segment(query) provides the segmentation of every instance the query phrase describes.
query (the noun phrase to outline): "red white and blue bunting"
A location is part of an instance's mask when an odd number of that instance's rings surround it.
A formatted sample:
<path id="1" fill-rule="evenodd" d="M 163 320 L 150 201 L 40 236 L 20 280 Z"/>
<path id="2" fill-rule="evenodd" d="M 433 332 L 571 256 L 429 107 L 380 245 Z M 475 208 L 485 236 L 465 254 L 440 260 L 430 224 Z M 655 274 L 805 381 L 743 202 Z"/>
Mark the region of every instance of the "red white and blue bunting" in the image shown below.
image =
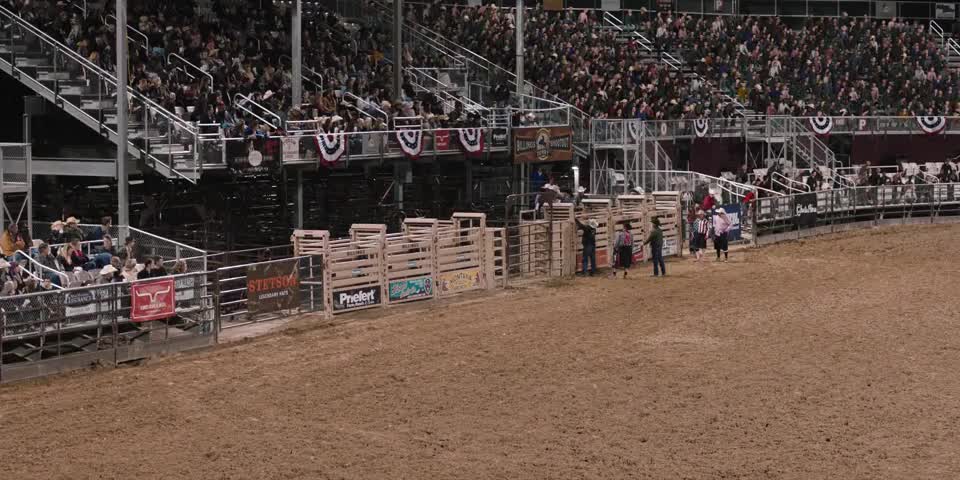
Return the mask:
<path id="1" fill-rule="evenodd" d="M 833 121 L 832 117 L 826 116 L 818 116 L 816 117 L 811 117 L 809 120 L 812 130 L 818 135 L 828 135 L 832 131 L 833 125 Z"/>
<path id="2" fill-rule="evenodd" d="M 397 139 L 404 154 L 413 159 L 417 159 L 422 151 L 423 142 L 422 141 L 422 131 L 418 129 L 403 129 L 397 131 L 396 134 Z"/>
<path id="3" fill-rule="evenodd" d="M 458 131 L 460 143 L 467 154 L 475 155 L 483 152 L 483 131 L 479 128 L 463 128 Z"/>
<path id="4" fill-rule="evenodd" d="M 332 133 L 328 134 L 322 131 L 315 136 L 316 144 L 319 155 L 319 159 L 321 164 L 326 166 L 330 166 L 336 163 L 342 157 L 346 150 L 346 146 L 347 142 L 344 133 L 337 127 Z"/>
<path id="5" fill-rule="evenodd" d="M 941 133 L 946 128 L 946 119 L 942 116 L 918 116 L 917 119 L 919 125 L 922 131 L 927 134 L 932 135 Z"/>
<path id="6" fill-rule="evenodd" d="M 700 119 L 695 119 L 693 123 L 694 127 L 694 131 L 697 137 L 700 138 L 704 137 L 708 134 L 709 130 L 709 123 L 707 119 L 703 118 L 698 118 Z"/>

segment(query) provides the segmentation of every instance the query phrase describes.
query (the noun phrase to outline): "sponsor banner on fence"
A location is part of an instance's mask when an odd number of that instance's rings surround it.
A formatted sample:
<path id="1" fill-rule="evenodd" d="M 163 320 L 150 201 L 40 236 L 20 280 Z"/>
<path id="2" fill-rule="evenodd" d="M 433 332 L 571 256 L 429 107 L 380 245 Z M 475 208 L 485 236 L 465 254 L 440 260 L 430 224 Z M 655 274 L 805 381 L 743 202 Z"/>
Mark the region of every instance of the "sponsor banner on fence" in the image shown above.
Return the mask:
<path id="1" fill-rule="evenodd" d="M 421 278 L 398 280 L 389 283 L 389 301 L 402 301 L 426 298 L 431 298 L 433 295 L 433 283 L 432 278 L 428 277 Z"/>
<path id="2" fill-rule="evenodd" d="M 247 269 L 247 309 L 252 314 L 268 313 L 273 311 L 295 309 L 299 307 L 299 272 L 297 260 L 284 261 L 250 265 Z"/>
<path id="3" fill-rule="evenodd" d="M 450 150 L 450 130 L 437 130 L 434 134 L 434 146 L 436 150 Z"/>
<path id="4" fill-rule="evenodd" d="M 728 241 L 738 241 L 742 239 L 740 214 L 741 212 L 741 204 L 729 204 L 720 206 L 724 209 L 731 224 L 727 237 Z"/>
<path id="5" fill-rule="evenodd" d="M 379 285 L 375 286 L 355 288 L 351 289 L 336 291 L 333 292 L 333 311 L 340 311 L 379 305 L 381 302 L 381 287 Z"/>
<path id="6" fill-rule="evenodd" d="M 508 131 L 505 129 L 499 128 L 497 129 L 493 129 L 492 133 L 491 144 L 494 147 L 506 147 L 508 144 Z"/>
<path id="7" fill-rule="evenodd" d="M 70 318 L 85 315 L 90 315 L 96 313 L 97 309 L 97 302 L 95 302 L 94 294 L 92 290 L 79 290 L 81 291 L 66 292 L 64 301 L 66 318 Z"/>
<path id="8" fill-rule="evenodd" d="M 796 207 L 795 216 L 798 228 L 808 228 L 816 226 L 817 216 L 817 193 L 808 193 L 795 196 L 795 203 Z"/>
<path id="9" fill-rule="evenodd" d="M 282 153 L 284 161 L 292 161 L 299 160 L 300 156 L 299 147 L 299 137 L 286 137 L 282 139 Z"/>
<path id="10" fill-rule="evenodd" d="M 182 301 L 193 300 L 196 296 L 196 286 L 198 282 L 196 277 L 182 277 L 176 279 L 175 282 L 176 293 L 175 297 L 177 301 Z"/>
<path id="11" fill-rule="evenodd" d="M 552 127 L 548 128 L 519 128 L 514 130 L 514 163 L 552 162 L 557 161 L 569 161 L 573 159 L 572 131 L 571 127 Z"/>
<path id="12" fill-rule="evenodd" d="M 480 277 L 480 268 L 475 268 L 459 271 L 442 273 L 438 275 L 437 287 L 441 293 L 445 294 L 459 292 L 479 288 L 481 284 Z"/>
<path id="13" fill-rule="evenodd" d="M 142 322 L 167 318 L 175 315 L 175 287 L 173 278 L 159 280 L 133 283 L 130 290 L 131 294 L 131 312 L 130 319 L 134 322 Z"/>

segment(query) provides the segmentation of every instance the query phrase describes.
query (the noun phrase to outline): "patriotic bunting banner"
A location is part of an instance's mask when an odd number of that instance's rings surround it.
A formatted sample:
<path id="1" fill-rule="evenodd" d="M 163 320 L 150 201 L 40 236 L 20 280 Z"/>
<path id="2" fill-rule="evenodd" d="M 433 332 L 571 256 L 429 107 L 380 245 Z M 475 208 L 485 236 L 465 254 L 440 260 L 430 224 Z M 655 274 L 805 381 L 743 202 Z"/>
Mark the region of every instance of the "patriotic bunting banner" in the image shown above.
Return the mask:
<path id="1" fill-rule="evenodd" d="M 833 125 L 833 121 L 832 117 L 822 116 L 818 116 L 816 117 L 812 117 L 809 119 L 811 127 L 814 132 L 819 135 L 827 135 L 831 132 Z"/>
<path id="2" fill-rule="evenodd" d="M 465 152 L 469 154 L 480 154 L 483 150 L 483 131 L 479 128 L 464 128 L 459 130 L 459 138 Z"/>
<path id="3" fill-rule="evenodd" d="M 332 133 L 328 134 L 324 132 L 321 132 L 315 136 L 316 144 L 320 159 L 320 163 L 326 166 L 330 166 L 338 162 L 345 152 L 346 148 L 346 141 L 345 134 L 339 129 L 335 129 Z"/>
<path id="4" fill-rule="evenodd" d="M 400 145 L 401 149 L 404 153 L 406 155 L 412 159 L 416 159 L 422 151 L 422 130 L 406 129 L 396 131 L 396 136 Z"/>
<path id="5" fill-rule="evenodd" d="M 930 135 L 941 133 L 946 128 L 946 119 L 942 116 L 918 116 L 917 120 L 920 126 L 921 130 Z"/>
<path id="6" fill-rule="evenodd" d="M 694 119 L 694 128 L 696 136 L 699 138 L 705 137 L 708 133 L 709 129 L 709 123 L 707 119 L 703 118 L 699 119 Z"/>

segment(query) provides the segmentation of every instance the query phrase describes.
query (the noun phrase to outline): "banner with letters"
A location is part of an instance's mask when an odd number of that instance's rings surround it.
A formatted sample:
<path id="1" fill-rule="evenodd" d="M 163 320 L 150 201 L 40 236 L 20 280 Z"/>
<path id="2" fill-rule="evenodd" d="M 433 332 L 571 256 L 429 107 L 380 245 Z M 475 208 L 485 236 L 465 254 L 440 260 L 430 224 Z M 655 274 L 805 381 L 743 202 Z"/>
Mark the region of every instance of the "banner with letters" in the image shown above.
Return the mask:
<path id="1" fill-rule="evenodd" d="M 247 309 L 252 314 L 268 313 L 280 310 L 291 310 L 299 307 L 299 277 L 298 260 L 293 260 L 250 265 L 247 269 Z"/>
<path id="2" fill-rule="evenodd" d="M 520 128 L 514 129 L 514 164 L 545 162 L 568 161 L 573 159 L 572 129 L 568 127 L 552 127 L 548 128 Z"/>
<path id="3" fill-rule="evenodd" d="M 815 226 L 817 221 L 817 193 L 808 193 L 795 196 L 795 220 L 798 228 L 810 228 Z"/>
<path id="4" fill-rule="evenodd" d="M 157 320 L 175 316 L 175 290 L 174 279 L 170 277 L 165 279 L 143 282 L 132 283 L 130 290 L 131 300 L 131 310 L 130 319 L 134 322 L 141 322 Z"/>
<path id="5" fill-rule="evenodd" d="M 442 294 L 449 294 L 479 288 L 481 285 L 480 268 L 471 269 L 442 273 L 438 275 L 437 282 L 437 287 Z"/>
<path id="6" fill-rule="evenodd" d="M 429 298 L 433 298 L 433 282 L 431 277 L 423 277 L 419 278 L 397 280 L 389 282 L 389 302 L 401 302 Z"/>
<path id="7" fill-rule="evenodd" d="M 374 286 L 361 287 L 336 291 L 332 292 L 333 298 L 333 311 L 338 312 L 375 306 L 381 304 L 381 289 L 379 285 Z"/>
<path id="8" fill-rule="evenodd" d="M 731 224 L 727 237 L 728 241 L 738 241 L 742 239 L 741 230 L 741 221 L 740 217 L 741 213 L 741 204 L 729 204 L 720 206 L 724 209 Z"/>
<path id="9" fill-rule="evenodd" d="M 501 128 L 496 128 L 492 130 L 491 139 L 491 145 L 494 147 L 506 147 L 508 144 L 508 133 L 507 129 Z"/>

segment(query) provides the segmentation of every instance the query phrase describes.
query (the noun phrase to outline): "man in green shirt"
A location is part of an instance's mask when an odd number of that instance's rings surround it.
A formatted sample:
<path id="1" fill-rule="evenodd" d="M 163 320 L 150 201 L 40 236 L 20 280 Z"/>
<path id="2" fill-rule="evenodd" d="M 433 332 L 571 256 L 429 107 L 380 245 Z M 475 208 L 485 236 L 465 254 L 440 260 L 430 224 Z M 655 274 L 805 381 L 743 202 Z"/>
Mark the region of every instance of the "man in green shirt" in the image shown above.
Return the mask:
<path id="1" fill-rule="evenodd" d="M 655 277 L 660 276 L 661 271 L 663 276 L 666 276 L 665 264 L 663 258 L 663 233 L 660 227 L 660 222 L 657 217 L 653 217 L 651 221 L 653 228 L 643 246 L 649 244 L 651 249 L 651 257 L 653 264 L 654 271 L 653 276 Z"/>

